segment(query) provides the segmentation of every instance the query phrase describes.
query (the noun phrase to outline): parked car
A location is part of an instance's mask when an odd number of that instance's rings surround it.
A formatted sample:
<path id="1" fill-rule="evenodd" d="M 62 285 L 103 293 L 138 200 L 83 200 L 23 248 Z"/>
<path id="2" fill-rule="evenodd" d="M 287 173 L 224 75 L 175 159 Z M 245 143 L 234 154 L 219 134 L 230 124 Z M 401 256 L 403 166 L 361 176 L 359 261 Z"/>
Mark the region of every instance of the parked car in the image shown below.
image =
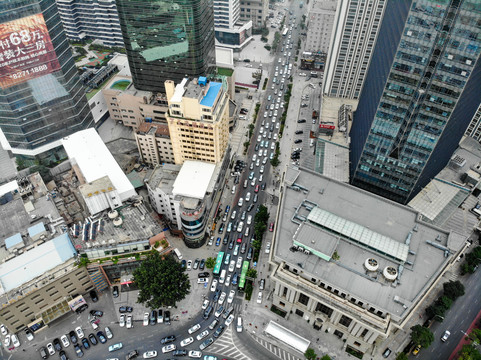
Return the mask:
<path id="1" fill-rule="evenodd" d="M 102 317 L 103 316 L 103 312 L 99 310 L 91 310 L 90 313 L 90 315 L 98 317 Z"/>
<path id="2" fill-rule="evenodd" d="M 98 331 L 97 333 L 97 337 L 99 338 L 100 343 L 104 344 L 105 343 L 107 342 L 107 339 L 105 335 L 102 331 Z"/>
<path id="3" fill-rule="evenodd" d="M 105 327 L 105 333 L 108 339 L 112 339 L 113 338 L 113 334 L 110 329 L 109 327 Z"/>
<path id="4" fill-rule="evenodd" d="M 78 339 L 74 331 L 70 331 L 69 333 L 70 341 L 74 344 L 76 344 L 78 340 Z"/>
<path id="5" fill-rule="evenodd" d="M 99 301 L 98 300 L 98 297 L 96 292 L 95 290 L 91 290 L 89 293 L 92 301 L 95 302 Z"/>
<path id="6" fill-rule="evenodd" d="M 130 306 L 123 306 L 119 307 L 119 312 L 122 313 L 131 313 L 133 310 L 134 309 Z"/>
<path id="7" fill-rule="evenodd" d="M 63 347 L 67 347 L 71 344 L 70 343 L 66 335 L 62 335 L 60 339 L 63 345 Z"/>
<path id="8" fill-rule="evenodd" d="M 114 286 L 112 291 L 112 295 L 115 299 L 116 298 L 119 296 L 119 290 L 118 286 Z"/>
<path id="9" fill-rule="evenodd" d="M 88 339 L 89 339 L 91 344 L 95 346 L 96 344 L 97 346 L 98 341 L 94 334 L 92 333 L 88 335 Z"/>
<path id="10" fill-rule="evenodd" d="M 60 340 L 57 338 L 56 337 L 53 341 L 53 345 L 56 351 L 60 351 L 62 350 L 62 346 Z"/>
<path id="11" fill-rule="evenodd" d="M 161 339 L 161 344 L 166 345 L 164 344 L 168 344 L 175 341 L 176 339 L 175 335 L 169 335 L 171 336 L 167 336 Z"/>
<path id="12" fill-rule="evenodd" d="M 30 330 L 31 329 L 26 328 L 25 331 L 25 335 L 26 333 L 27 340 L 32 341 L 34 339 L 34 335 L 33 334 Z"/>

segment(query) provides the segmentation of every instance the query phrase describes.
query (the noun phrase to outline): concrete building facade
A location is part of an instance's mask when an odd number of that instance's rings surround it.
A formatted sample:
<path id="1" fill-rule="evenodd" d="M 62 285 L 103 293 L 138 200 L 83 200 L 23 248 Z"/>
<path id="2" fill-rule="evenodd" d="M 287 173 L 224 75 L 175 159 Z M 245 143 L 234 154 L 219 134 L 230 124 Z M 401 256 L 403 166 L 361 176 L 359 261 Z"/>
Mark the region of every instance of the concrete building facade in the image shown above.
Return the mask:
<path id="1" fill-rule="evenodd" d="M 229 135 L 229 98 L 224 84 L 216 81 L 208 81 L 205 77 L 192 80 L 184 79 L 181 83 L 175 86 L 173 81 L 166 81 L 165 86 L 169 109 L 169 113 L 167 121 L 174 155 L 175 163 L 180 164 L 187 160 L 196 160 L 214 163 L 218 163 L 222 161 L 228 145 Z"/>
<path id="2" fill-rule="evenodd" d="M 307 26 L 308 28 L 304 51 L 315 53 L 319 52 L 328 53 L 330 43 L 331 33 L 332 32 L 336 15 L 337 0 L 330 0 L 328 1 L 314 1 L 310 10 L 307 16 Z"/>
<path id="3" fill-rule="evenodd" d="M 164 163 L 174 163 L 175 160 L 172 148 L 172 143 L 170 138 L 168 125 L 164 123 L 151 123 L 143 122 L 135 133 L 135 136 L 140 155 L 143 162 L 154 165 Z"/>
<path id="4" fill-rule="evenodd" d="M 257 29 L 265 27 L 265 22 L 268 15 L 269 0 L 240 0 L 240 19 L 243 21 L 252 21 L 252 26 Z"/>
<path id="5" fill-rule="evenodd" d="M 481 104 L 480 104 L 468 127 L 465 133 L 466 136 L 468 136 L 472 137 L 481 143 Z"/>

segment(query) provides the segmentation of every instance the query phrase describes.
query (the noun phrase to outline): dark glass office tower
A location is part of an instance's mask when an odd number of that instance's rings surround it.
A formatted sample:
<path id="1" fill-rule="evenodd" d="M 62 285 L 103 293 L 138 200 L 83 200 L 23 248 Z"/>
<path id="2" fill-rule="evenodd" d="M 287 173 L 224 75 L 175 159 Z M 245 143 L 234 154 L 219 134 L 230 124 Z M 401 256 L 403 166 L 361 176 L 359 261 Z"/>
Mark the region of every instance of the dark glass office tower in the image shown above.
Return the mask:
<path id="1" fill-rule="evenodd" d="M 8 144 L 2 139 L 2 147 L 11 147 L 13 152 L 29 155 L 35 155 L 60 145 L 60 140 L 66 136 L 90 126 L 93 120 L 85 95 L 85 91 L 80 81 L 56 6 L 55 0 L 12 0 L 1 2 L 0 9 L 0 127 Z"/>
<path id="2" fill-rule="evenodd" d="M 137 89 L 156 92 L 165 92 L 164 85 L 165 80 L 172 80 L 178 84 L 184 77 L 194 77 L 207 74 L 215 63 L 215 42 L 214 35 L 213 2 L 209 0 L 117 0 L 117 6 L 123 35 L 134 84 Z"/>
<path id="3" fill-rule="evenodd" d="M 351 143 L 350 167 L 352 184 L 400 203 L 406 203 L 420 191 L 448 162 L 481 101 L 481 2 L 473 0 L 389 0 L 387 5 L 376 45 L 350 133 Z"/>

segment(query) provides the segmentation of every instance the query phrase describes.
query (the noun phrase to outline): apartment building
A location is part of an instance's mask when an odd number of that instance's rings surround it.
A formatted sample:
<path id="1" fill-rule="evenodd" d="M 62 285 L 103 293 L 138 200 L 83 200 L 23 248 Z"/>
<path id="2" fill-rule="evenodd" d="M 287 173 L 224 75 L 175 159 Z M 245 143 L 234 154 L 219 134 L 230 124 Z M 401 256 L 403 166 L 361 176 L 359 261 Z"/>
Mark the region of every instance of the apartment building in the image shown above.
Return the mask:
<path id="1" fill-rule="evenodd" d="M 274 286 L 272 304 L 287 317 L 302 317 L 308 326 L 318 330 L 322 336 L 335 336 L 344 341 L 343 349 L 362 355 L 373 351 L 389 336 L 398 329 L 405 329 L 406 322 L 413 316 L 418 316 L 419 306 L 456 261 L 459 255 L 468 245 L 466 236 L 437 227 L 421 220 L 420 214 L 415 210 L 306 169 L 289 167 L 286 172 L 285 189 L 281 195 L 274 233 L 274 242 L 270 255 L 270 276 Z"/>
<path id="2" fill-rule="evenodd" d="M 154 165 L 164 163 L 174 163 L 175 159 L 173 153 L 172 144 L 169 133 L 169 128 L 167 124 L 159 123 L 143 122 L 135 133 L 135 136 L 142 162 Z"/>
<path id="3" fill-rule="evenodd" d="M 265 21 L 268 15 L 269 0 L 240 0 L 240 20 L 245 21 L 251 20 L 253 28 L 259 29 L 265 27 Z"/>
<path id="4" fill-rule="evenodd" d="M 327 53 L 329 49 L 329 45 L 335 17 L 336 14 L 337 0 L 330 0 L 326 1 L 314 1 L 314 2 L 307 16 L 307 23 L 308 31 L 304 50 L 310 52 L 316 53 L 318 52 Z"/>
<path id="5" fill-rule="evenodd" d="M 218 163 L 222 161 L 228 145 L 229 133 L 229 98 L 224 83 L 213 81 L 208 81 L 204 76 L 197 79 L 190 80 L 186 78 L 179 84 L 175 86 L 173 81 L 166 81 L 165 86 L 169 112 L 167 119 L 174 157 L 176 164 L 181 164 L 187 160 L 196 160 L 214 163 Z"/>

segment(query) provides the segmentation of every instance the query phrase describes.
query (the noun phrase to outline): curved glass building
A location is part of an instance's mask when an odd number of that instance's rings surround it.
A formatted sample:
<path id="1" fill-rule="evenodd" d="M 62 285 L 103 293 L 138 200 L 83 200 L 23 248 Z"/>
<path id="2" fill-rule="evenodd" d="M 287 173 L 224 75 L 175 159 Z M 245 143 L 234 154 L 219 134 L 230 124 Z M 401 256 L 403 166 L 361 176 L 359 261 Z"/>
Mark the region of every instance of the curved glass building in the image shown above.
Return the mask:
<path id="1" fill-rule="evenodd" d="M 2 2 L 0 9 L 0 127 L 4 136 L 0 136 L 4 148 L 10 149 L 15 153 L 33 156 L 58 146 L 62 138 L 92 125 L 93 121 L 82 84 L 78 75 L 56 5 L 55 0 L 12 0 Z"/>
<path id="2" fill-rule="evenodd" d="M 183 78 L 201 76 L 206 74 L 210 71 L 210 67 L 215 65 L 215 50 L 213 2 L 209 0 L 117 0 L 117 7 L 123 36 L 135 88 L 142 90 L 165 93 L 164 82 L 171 79 L 176 83 L 180 83 Z"/>

